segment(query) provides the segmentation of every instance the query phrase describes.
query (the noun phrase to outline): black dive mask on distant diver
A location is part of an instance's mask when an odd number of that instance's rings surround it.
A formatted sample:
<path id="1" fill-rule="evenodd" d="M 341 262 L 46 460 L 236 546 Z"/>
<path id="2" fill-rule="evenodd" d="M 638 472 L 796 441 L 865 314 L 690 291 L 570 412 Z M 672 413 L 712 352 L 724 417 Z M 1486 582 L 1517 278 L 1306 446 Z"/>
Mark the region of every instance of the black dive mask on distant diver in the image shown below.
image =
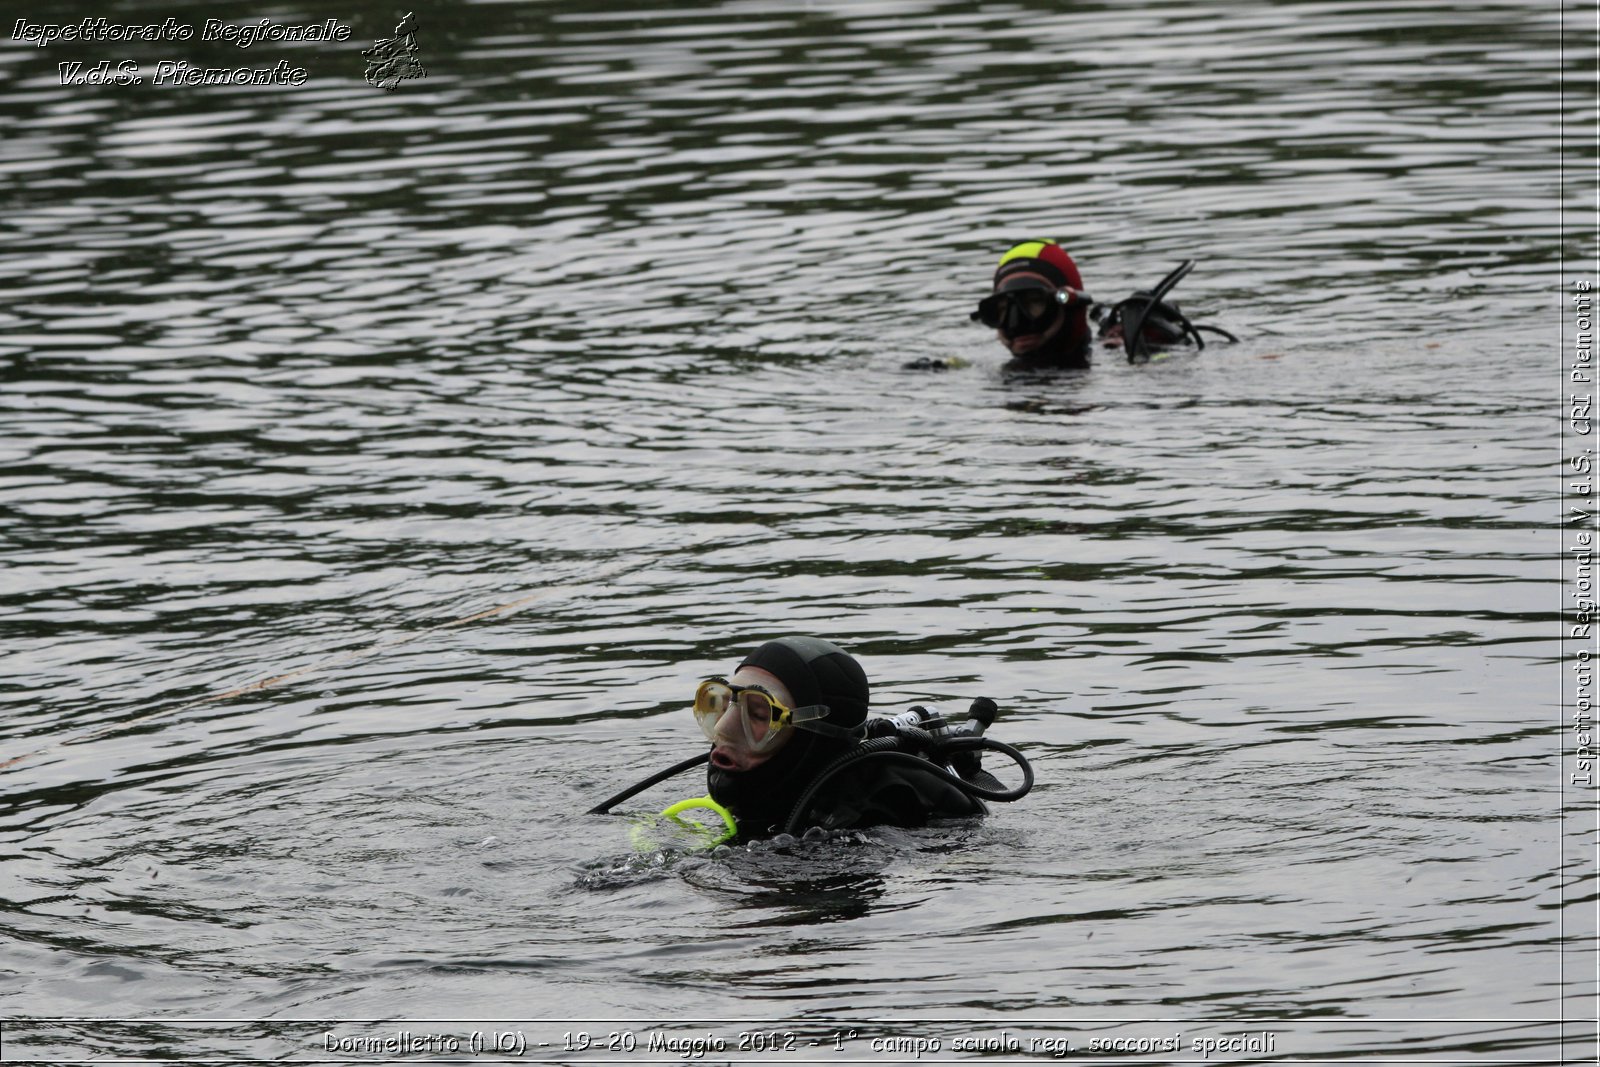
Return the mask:
<path id="1" fill-rule="evenodd" d="M 1074 303 L 1087 305 L 1093 302 L 1086 294 L 1069 287 L 1054 289 L 1024 282 L 1022 286 L 1002 290 L 983 299 L 969 318 L 997 330 L 1008 338 L 1045 333 L 1068 306 Z"/>

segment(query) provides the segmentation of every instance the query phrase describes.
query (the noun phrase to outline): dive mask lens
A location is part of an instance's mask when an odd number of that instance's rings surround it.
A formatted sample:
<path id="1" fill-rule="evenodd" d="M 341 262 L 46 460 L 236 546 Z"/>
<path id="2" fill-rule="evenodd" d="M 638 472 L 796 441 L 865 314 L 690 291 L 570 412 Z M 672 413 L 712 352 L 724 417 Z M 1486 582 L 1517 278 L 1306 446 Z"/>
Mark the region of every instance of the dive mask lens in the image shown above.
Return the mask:
<path id="1" fill-rule="evenodd" d="M 1036 322 L 1046 319 L 1052 314 L 1057 302 L 1053 295 L 1039 290 L 1024 290 L 1013 294 L 1015 303 L 1024 319 Z"/>
<path id="2" fill-rule="evenodd" d="M 1071 302 L 1070 290 L 1052 290 L 1028 288 L 1001 291 L 983 299 L 971 317 L 987 326 L 1012 335 L 1042 331 L 1053 319 L 1059 306 Z"/>
<path id="3" fill-rule="evenodd" d="M 725 679 L 711 678 L 701 682 L 695 694 L 693 709 L 695 717 L 703 732 L 709 740 L 715 741 L 717 724 L 730 705 L 732 698 L 732 689 Z"/>
<path id="4" fill-rule="evenodd" d="M 787 723 L 782 714 L 781 705 L 777 705 L 767 694 L 757 690 L 743 690 L 738 695 L 738 703 L 746 739 L 752 750 L 759 753 L 772 745 Z"/>

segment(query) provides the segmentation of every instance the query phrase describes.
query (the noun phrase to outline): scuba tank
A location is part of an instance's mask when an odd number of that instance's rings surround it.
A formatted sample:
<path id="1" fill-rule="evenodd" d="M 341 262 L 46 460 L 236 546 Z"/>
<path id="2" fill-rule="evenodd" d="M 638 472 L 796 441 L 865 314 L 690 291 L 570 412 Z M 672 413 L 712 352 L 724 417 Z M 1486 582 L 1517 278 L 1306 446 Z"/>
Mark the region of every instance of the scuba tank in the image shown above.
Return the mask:
<path id="1" fill-rule="evenodd" d="M 1194 324 L 1182 313 L 1177 304 L 1165 302 L 1165 296 L 1195 267 L 1197 260 L 1184 260 L 1151 290 L 1139 290 L 1115 305 L 1097 305 L 1091 309 L 1091 317 L 1099 326 L 1099 336 L 1103 338 L 1114 329 L 1120 328 L 1123 345 L 1130 363 L 1149 362 L 1151 344 L 1158 346 L 1184 343 L 1192 339 L 1198 349 L 1204 350 L 1205 343 L 1200 331 L 1212 332 L 1234 342 L 1239 338 L 1220 327 Z"/>
<path id="2" fill-rule="evenodd" d="M 793 835 L 806 828 L 809 809 L 830 782 L 842 774 L 865 763 L 911 766 L 952 786 L 979 803 L 983 800 L 1010 802 L 1023 798 L 1031 789 L 1035 778 L 1030 764 L 1019 750 L 983 735 L 999 714 L 997 704 L 986 697 L 973 701 L 966 722 L 953 727 L 938 712 L 918 705 L 892 718 L 875 718 L 847 731 L 824 723 L 796 722 L 797 728 L 847 733 L 858 743 L 821 769 L 803 790 L 778 831 Z M 587 814 L 606 814 L 616 805 L 654 785 L 709 760 L 709 750 L 658 772 L 595 806 Z M 982 767 L 982 752 L 1000 752 L 1018 765 L 1024 778 L 1021 785 L 1010 790 Z"/>

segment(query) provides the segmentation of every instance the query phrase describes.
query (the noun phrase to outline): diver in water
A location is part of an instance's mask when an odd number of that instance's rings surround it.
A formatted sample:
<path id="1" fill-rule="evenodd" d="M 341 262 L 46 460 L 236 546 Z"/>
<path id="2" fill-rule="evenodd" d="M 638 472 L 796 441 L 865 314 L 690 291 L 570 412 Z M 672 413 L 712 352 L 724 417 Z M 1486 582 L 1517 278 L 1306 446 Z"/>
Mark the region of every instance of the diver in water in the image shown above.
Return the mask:
<path id="1" fill-rule="evenodd" d="M 701 683 L 695 702 L 695 715 L 712 744 L 707 780 L 710 796 L 733 813 L 743 831 L 759 835 L 780 829 L 803 793 L 824 769 L 860 743 L 852 731 L 867 721 L 869 686 L 864 670 L 855 658 L 828 641 L 809 637 L 787 637 L 765 643 L 745 657 L 730 680 L 711 679 Z M 831 830 L 878 825 L 921 826 L 930 818 L 984 814 L 983 803 L 930 773 L 915 767 L 876 767 L 863 763 L 856 771 L 843 773 L 816 797 L 807 816 L 810 823 Z M 820 709 L 800 712 L 801 726 L 793 722 L 798 709 Z"/>
<path id="2" fill-rule="evenodd" d="M 1078 268 L 1068 253 L 1055 241 L 1035 240 L 1019 243 L 1002 255 L 994 276 L 992 293 L 981 301 L 971 318 L 995 329 L 999 340 L 1013 356 L 1013 367 L 1082 369 L 1090 366 L 1091 318 L 1098 324 L 1099 339 L 1105 346 L 1123 346 L 1130 362 L 1146 362 L 1154 350 L 1180 344 L 1204 348 L 1202 329 L 1236 341 L 1234 335 L 1214 326 L 1194 324 L 1164 297 L 1196 264 L 1187 259 L 1151 290 L 1140 290 L 1115 305 L 1099 305 L 1084 289 Z"/>
<path id="3" fill-rule="evenodd" d="M 796 834 L 816 826 L 828 831 L 887 825 L 916 828 L 932 819 L 986 814 L 985 800 L 1017 800 L 1032 787 L 1032 770 L 1017 750 L 981 735 L 998 713 L 992 700 L 974 701 L 969 724 L 954 729 L 926 708 L 914 708 L 893 719 L 868 719 L 869 684 L 864 670 L 854 657 L 826 639 L 794 636 L 765 642 L 743 659 L 731 676 L 704 679 L 696 689 L 693 712 L 712 748 L 658 774 L 591 809 L 594 815 L 681 771 L 708 761 L 708 797 L 673 805 L 664 815 L 692 806 L 711 808 L 735 825 L 739 839 L 751 840 L 779 833 Z M 1023 768 L 1024 785 L 1010 790 L 981 768 L 981 750 L 1003 751 Z"/>
<path id="4" fill-rule="evenodd" d="M 971 318 L 995 329 L 998 338 L 1020 367 L 1087 368 L 1090 362 L 1091 336 L 1088 320 L 1089 301 L 1076 264 L 1061 246 L 1053 241 L 1028 241 L 1014 246 L 1002 256 L 993 278 L 993 293 L 981 302 Z"/>

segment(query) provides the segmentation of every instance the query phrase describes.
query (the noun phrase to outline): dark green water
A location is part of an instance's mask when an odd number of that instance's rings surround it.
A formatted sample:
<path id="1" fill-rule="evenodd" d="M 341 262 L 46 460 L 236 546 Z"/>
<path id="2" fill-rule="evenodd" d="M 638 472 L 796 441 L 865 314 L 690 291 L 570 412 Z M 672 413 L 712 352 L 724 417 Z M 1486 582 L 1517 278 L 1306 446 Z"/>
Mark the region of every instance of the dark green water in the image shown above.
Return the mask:
<path id="1" fill-rule="evenodd" d="M 1578 122 L 1593 20 L 1546 4 L 790 2 L 713 4 L 445 4 L 417 11 L 426 77 L 387 94 L 365 84 L 360 52 L 394 25 L 389 8 L 21 7 L 6 21 L 343 20 L 348 44 L 0 45 L 0 740 L 0 1060 L 327 1058 L 326 1036 L 524 1031 L 531 1061 L 645 1060 L 644 1051 L 568 1048 L 564 1033 L 857 1032 L 803 1052 L 824 1062 L 910 1060 L 872 1039 L 933 1038 L 1011 1034 L 1060 1040 L 1183 1038 L 1272 1033 L 1273 1049 L 1210 1058 L 1577 1063 L 1594 1050 L 1592 798 L 1562 793 L 1559 264 L 1585 255 L 1558 215 L 1584 212 L 1592 147 L 1559 131 Z M 1039 786 L 982 824 L 715 856 L 632 854 L 626 822 L 579 814 L 603 795 L 700 747 L 686 706 L 696 680 L 785 632 L 827 635 L 862 657 L 882 713 L 991 695 L 1006 711 L 994 732 L 1034 760 Z M 1088 374 L 1017 378 L 968 313 L 1010 241 L 1060 237 L 1095 295 L 1117 297 L 1199 257 L 1177 297 L 1244 340 L 1136 368 L 1107 351 Z M 304 66 L 301 87 L 62 86 L 58 61 Z M 701 791 L 691 776 L 639 798 L 637 812 Z M 967 362 L 941 375 L 902 369 L 921 356 Z"/>

